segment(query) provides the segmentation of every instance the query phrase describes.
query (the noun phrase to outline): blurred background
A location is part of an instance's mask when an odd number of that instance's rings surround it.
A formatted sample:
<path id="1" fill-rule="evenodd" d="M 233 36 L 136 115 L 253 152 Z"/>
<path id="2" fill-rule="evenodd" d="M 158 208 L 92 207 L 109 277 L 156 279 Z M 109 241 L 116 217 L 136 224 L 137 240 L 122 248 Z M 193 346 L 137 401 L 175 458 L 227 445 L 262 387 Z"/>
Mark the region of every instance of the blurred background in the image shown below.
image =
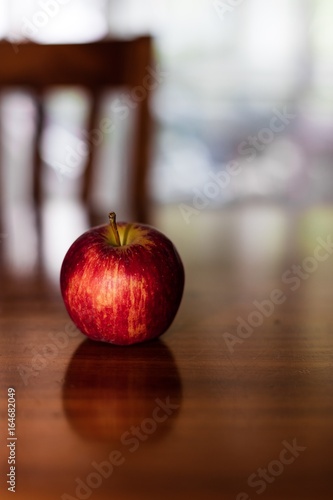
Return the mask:
<path id="1" fill-rule="evenodd" d="M 154 53 L 158 75 L 158 84 L 150 96 L 150 109 L 154 125 L 148 179 L 150 222 L 168 234 L 175 242 L 187 262 L 199 266 L 204 262 L 226 262 L 229 257 L 221 251 L 226 241 L 234 241 L 236 247 L 246 247 L 259 260 L 270 252 L 276 253 L 293 234 L 295 221 L 301 216 L 310 232 L 320 225 L 331 226 L 333 133 L 333 39 L 331 22 L 333 5 L 329 0 L 184 0 L 122 0 L 0 0 L 0 37 L 11 43 L 13 59 L 24 42 L 30 40 L 40 43 L 85 43 L 113 37 L 124 38 L 145 34 L 154 36 Z M 86 141 L 88 98 L 82 90 L 75 88 L 51 90 L 46 97 L 47 119 L 40 151 L 44 165 L 44 232 L 43 249 L 45 264 L 50 276 L 57 280 L 60 263 L 69 244 L 90 225 L 75 199 L 86 161 L 85 154 L 77 154 L 71 168 L 61 168 L 65 153 L 76 151 Z M 1 97 L 1 204 L 3 219 L 1 242 L 4 258 L 23 275 L 35 271 L 37 256 L 33 219 L 27 209 L 33 159 L 31 146 L 36 120 L 34 102 L 26 89 L 3 90 Z M 95 203 L 101 216 L 115 209 L 119 219 L 130 219 L 124 180 L 132 115 L 119 121 L 112 134 L 108 134 L 99 148 Z M 102 97 L 101 116 L 111 119 L 117 94 L 113 92 Z"/>

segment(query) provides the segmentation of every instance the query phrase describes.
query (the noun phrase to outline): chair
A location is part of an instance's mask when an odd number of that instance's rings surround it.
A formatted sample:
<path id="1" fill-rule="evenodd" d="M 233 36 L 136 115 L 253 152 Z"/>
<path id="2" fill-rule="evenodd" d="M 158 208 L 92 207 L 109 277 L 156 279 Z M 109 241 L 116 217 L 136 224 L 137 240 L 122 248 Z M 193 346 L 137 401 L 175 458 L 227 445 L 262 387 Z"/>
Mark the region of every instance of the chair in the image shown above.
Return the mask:
<path id="1" fill-rule="evenodd" d="M 152 47 L 152 39 L 148 36 L 125 40 L 108 40 L 84 44 L 41 45 L 30 42 L 19 45 L 16 54 L 10 43 L 0 41 L 0 91 L 6 88 L 16 86 L 30 89 L 37 100 L 38 120 L 34 148 L 35 154 L 34 168 L 33 199 L 38 212 L 43 198 L 41 178 L 42 164 L 39 152 L 39 146 L 44 124 L 43 94 L 46 89 L 52 86 L 81 86 L 87 89 L 92 97 L 92 104 L 88 126 L 88 131 L 93 131 L 96 126 L 99 96 L 102 89 L 112 87 L 127 86 L 132 89 L 138 86 L 142 89 L 153 68 Z M 151 128 L 149 109 L 149 90 L 148 95 L 137 102 L 136 111 L 136 125 L 130 170 L 130 184 L 128 188 L 128 199 L 131 205 L 130 209 L 135 219 L 145 223 L 148 217 L 146 180 L 149 162 L 149 141 Z M 92 146 L 89 150 L 82 187 L 81 197 L 88 209 L 92 212 L 91 199 L 96 148 Z"/>

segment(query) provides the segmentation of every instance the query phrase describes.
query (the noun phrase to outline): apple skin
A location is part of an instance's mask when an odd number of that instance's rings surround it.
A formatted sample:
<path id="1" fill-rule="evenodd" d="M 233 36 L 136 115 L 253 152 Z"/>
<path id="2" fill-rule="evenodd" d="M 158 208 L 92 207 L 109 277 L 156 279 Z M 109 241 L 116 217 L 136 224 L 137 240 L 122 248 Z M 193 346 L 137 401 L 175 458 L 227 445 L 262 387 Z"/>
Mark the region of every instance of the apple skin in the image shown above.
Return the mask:
<path id="1" fill-rule="evenodd" d="M 60 276 L 60 284 L 63 300 L 69 315 L 80 331 L 91 339 L 119 345 L 129 345 L 149 340 L 160 336 L 169 328 L 178 310 L 183 294 L 185 274 L 181 259 L 172 242 L 158 230 L 150 226 L 136 223 L 132 224 L 122 222 L 117 224 L 121 245 L 117 247 L 111 225 L 104 225 L 95 227 L 82 234 L 70 247 L 63 260 Z"/>

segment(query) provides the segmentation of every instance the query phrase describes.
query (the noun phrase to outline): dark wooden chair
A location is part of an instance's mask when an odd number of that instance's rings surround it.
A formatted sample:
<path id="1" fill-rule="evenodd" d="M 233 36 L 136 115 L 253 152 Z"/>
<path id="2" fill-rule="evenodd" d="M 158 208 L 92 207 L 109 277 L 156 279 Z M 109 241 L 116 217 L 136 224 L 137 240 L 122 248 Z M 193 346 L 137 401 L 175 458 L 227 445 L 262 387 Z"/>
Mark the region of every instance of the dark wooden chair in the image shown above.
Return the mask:
<path id="1" fill-rule="evenodd" d="M 114 87 L 125 86 L 133 90 L 136 86 L 142 87 L 149 77 L 149 71 L 153 70 L 152 40 L 148 35 L 138 38 L 126 40 L 108 40 L 86 44 L 41 45 L 33 43 L 22 43 L 15 53 L 10 43 L 0 41 L 0 91 L 14 86 L 29 89 L 35 97 L 38 111 L 38 120 L 34 147 L 35 151 L 33 197 L 37 209 L 39 211 L 43 196 L 41 179 L 42 165 L 39 153 L 39 145 L 44 124 L 44 116 L 43 93 L 52 86 L 81 86 L 87 89 L 93 98 L 88 126 L 88 131 L 93 131 L 96 126 L 99 97 L 102 90 Z M 148 217 L 146 181 L 149 163 L 149 142 L 150 132 L 149 91 L 146 97 L 138 100 L 136 107 L 136 123 L 131 153 L 130 180 L 128 191 L 129 208 L 135 219 L 142 222 L 147 221 Z M 82 185 L 82 200 L 90 211 L 96 148 L 90 147 Z"/>

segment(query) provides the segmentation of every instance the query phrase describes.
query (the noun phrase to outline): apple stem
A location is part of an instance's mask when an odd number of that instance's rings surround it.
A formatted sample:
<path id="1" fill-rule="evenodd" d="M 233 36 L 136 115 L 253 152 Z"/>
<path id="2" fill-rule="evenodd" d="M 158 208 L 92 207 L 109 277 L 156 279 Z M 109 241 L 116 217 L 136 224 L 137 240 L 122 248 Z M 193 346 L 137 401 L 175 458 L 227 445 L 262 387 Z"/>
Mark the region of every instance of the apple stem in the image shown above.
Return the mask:
<path id="1" fill-rule="evenodd" d="M 112 229 L 115 240 L 117 246 L 121 246 L 121 244 L 117 226 L 116 221 L 116 216 L 115 212 L 111 212 L 110 214 L 109 212 L 109 218 L 111 229 Z"/>

